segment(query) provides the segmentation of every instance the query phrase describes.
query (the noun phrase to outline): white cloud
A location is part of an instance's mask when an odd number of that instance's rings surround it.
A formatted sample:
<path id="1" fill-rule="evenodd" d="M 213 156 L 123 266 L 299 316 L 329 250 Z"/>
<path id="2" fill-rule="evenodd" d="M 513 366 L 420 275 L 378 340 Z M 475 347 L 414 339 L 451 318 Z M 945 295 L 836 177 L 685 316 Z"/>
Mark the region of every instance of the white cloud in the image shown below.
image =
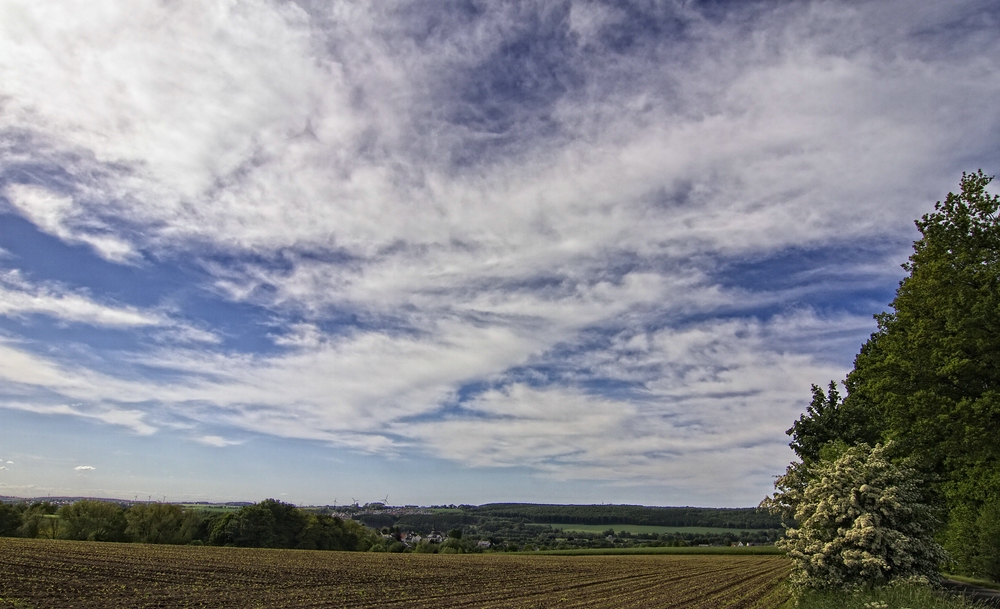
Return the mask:
<path id="1" fill-rule="evenodd" d="M 364 452 L 386 454 L 420 451 L 469 465 L 487 467 L 527 466 L 554 478 L 611 481 L 620 484 L 666 484 L 703 495 L 706 502 L 726 501 L 697 486 L 706 471 L 723 482 L 728 497 L 750 502 L 789 454 L 782 432 L 805 406 L 809 384 L 844 377 L 845 365 L 819 360 L 812 354 L 871 329 L 871 319 L 864 317 L 821 318 L 806 310 L 761 321 L 750 319 L 716 320 L 650 332 L 621 331 L 600 351 L 569 345 L 571 353 L 547 355 L 539 351 L 548 341 L 535 344 L 494 332 L 468 334 L 461 325 L 442 343 L 400 337 L 360 335 L 341 342 L 331 341 L 270 358 L 237 358 L 175 350 L 171 361 L 156 357 L 156 363 L 181 374 L 179 383 L 135 384 L 131 391 L 137 400 L 157 400 L 163 413 L 259 433 L 322 440 Z M 80 407 L 7 405 L 40 412 L 91 417 L 119 425 L 148 425 L 140 411 L 83 411 Z M 535 388 L 497 373 L 529 360 L 550 370 Z M 454 398 L 459 385 L 488 377 L 495 386 L 442 415 L 436 413 Z M 215 434 L 194 438 L 207 445 L 222 446 L 238 443 Z M 118 391 L 89 389 L 91 399 L 121 399 Z M 621 394 L 601 392 L 622 383 L 632 388 Z M 502 357 L 503 340 L 508 342 L 508 353 Z"/>
<path id="2" fill-rule="evenodd" d="M 125 409 L 106 407 L 91 407 L 82 405 L 48 404 L 0 401 L 0 408 L 9 408 L 47 415 L 67 415 L 97 420 L 107 424 L 125 427 L 140 435 L 151 435 L 158 429 L 145 421 L 146 413 L 133 409 Z"/>
<path id="3" fill-rule="evenodd" d="M 83 220 L 84 210 L 74 204 L 72 197 L 60 195 L 42 187 L 19 184 L 11 184 L 6 187 L 4 194 L 17 210 L 43 231 L 69 242 L 83 242 L 95 249 L 102 257 L 115 262 L 127 262 L 136 257 L 136 253 L 128 242 L 113 234 L 110 228 L 92 220 Z"/>
<path id="4" fill-rule="evenodd" d="M 194 439 L 198 442 L 209 446 L 218 447 L 223 447 L 242 444 L 242 441 L 230 440 L 217 435 L 202 435 Z"/>
<path id="5" fill-rule="evenodd" d="M 117 307 L 102 305 L 84 295 L 49 286 L 36 286 L 26 282 L 16 270 L 0 274 L 0 315 L 45 314 L 63 320 L 112 327 L 135 327 L 161 325 L 167 322 L 162 317 L 131 307 Z"/>
<path id="6" fill-rule="evenodd" d="M 314 324 L 306 323 L 299 323 L 288 326 L 286 334 L 272 336 L 275 344 L 288 347 L 313 348 L 319 347 L 324 341 L 323 335 L 319 328 Z"/>
<path id="7" fill-rule="evenodd" d="M 79 471 L 89 471 L 96 470 L 96 468 L 92 466 L 78 466 L 74 468 L 74 470 Z"/>
<path id="8" fill-rule="evenodd" d="M 217 333 L 191 326 L 173 323 L 172 326 L 156 334 L 155 337 L 162 342 L 169 343 L 191 343 L 214 344 L 220 344 L 223 340 Z"/>
<path id="9" fill-rule="evenodd" d="M 800 248 L 871 248 L 875 242 L 903 243 L 912 236 L 912 221 L 953 185 L 963 164 L 991 157 L 1000 120 L 1000 43 L 987 27 L 944 45 L 927 41 L 932 25 L 980 6 L 962 1 L 940 10 L 915 2 L 797 4 L 707 21 L 692 7 L 679 9 L 684 35 L 637 42 L 634 52 L 570 49 L 551 70 L 573 72 L 563 94 L 531 104 L 498 97 L 479 107 L 468 91 L 493 87 L 488 60 L 529 23 L 530 5 L 490 5 L 476 22 L 413 36 L 419 14 L 398 22 L 397 3 L 308 5 L 264 1 L 122 4 L 109 1 L 52 4 L 11 0 L 0 7 L 0 93 L 6 101 L 0 128 L 23 134 L 25 146 L 0 148 L 0 160 L 29 168 L 3 191 L 11 206 L 40 229 L 70 243 L 87 243 L 106 259 L 129 263 L 143 252 L 195 259 L 206 250 L 231 254 L 225 262 L 201 261 L 215 287 L 230 299 L 270 307 L 278 320 L 268 330 L 278 355 L 221 352 L 221 335 L 205 325 L 179 323 L 166 313 L 103 303 L 82 292 L 27 284 L 11 274 L 0 285 L 0 315 L 38 314 L 104 327 L 153 329 L 160 348 L 116 357 L 129 364 L 111 373 L 30 351 L 26 344 L 0 340 L 0 379 L 23 405 L 39 395 L 89 406 L 35 406 L 36 411 L 82 416 L 150 434 L 156 417 L 185 419 L 283 436 L 324 440 L 369 453 L 422 449 L 472 466 L 531 466 L 554 477 L 695 484 L 707 474 L 743 491 L 788 458 L 781 433 L 801 408 L 810 383 L 843 377 L 845 362 L 827 354 L 850 352 L 871 328 L 867 316 L 818 316 L 804 308 L 778 315 L 754 310 L 797 301 L 815 286 L 726 288 L 718 277 L 723 263 Z M 627 24 L 623 11 L 574 2 L 564 24 L 594 46 L 606 24 Z M 897 259 L 844 264 L 837 277 L 895 277 Z M 457 116 L 509 112 L 508 131 L 494 131 Z M 460 404 L 460 389 L 471 384 L 493 387 Z M 217 447 L 233 441 L 207 434 L 193 439 Z M 358 320 L 329 331 L 330 318 Z"/>
<path id="10" fill-rule="evenodd" d="M 201 343 L 216 344 L 222 341 L 215 333 L 180 322 L 161 311 L 144 310 L 130 306 L 112 306 L 95 301 L 85 292 L 71 290 L 56 284 L 36 285 L 24 279 L 18 270 L 0 272 L 0 315 L 14 317 L 35 314 L 47 315 L 64 322 L 84 323 L 95 326 L 126 329 L 157 328 L 154 337 L 164 343 Z"/>
<path id="11" fill-rule="evenodd" d="M 187 373 L 188 377 L 182 384 L 157 387 L 157 399 L 185 404 L 184 411 L 188 416 L 235 425 L 263 433 L 319 439 L 357 445 L 385 446 L 384 438 L 365 435 L 380 431 L 386 421 L 428 412 L 453 395 L 457 386 L 522 362 L 542 344 L 502 326 L 477 327 L 454 320 L 436 323 L 431 334 L 413 336 L 376 333 L 359 333 L 274 357 L 229 357 L 190 351 L 163 352 L 150 357 L 149 364 Z"/>
<path id="12" fill-rule="evenodd" d="M 112 201 L 80 202 L 32 192 L 39 226 L 59 227 L 65 210 L 109 205 L 153 230 L 153 239 L 165 245 L 186 237 L 255 250 L 301 245 L 341 247 L 378 267 L 390 264 L 414 282 L 434 281 L 454 266 L 453 280 L 466 281 L 493 267 L 532 277 L 541 260 L 574 265 L 579 254 L 621 249 L 645 255 L 708 248 L 739 252 L 884 232 L 887 226 L 905 226 L 930 194 L 953 181 L 954 166 L 928 171 L 933 151 L 989 146 L 988 129 L 965 133 L 961 116 L 985 111 L 984 101 L 1000 84 L 977 64 L 919 54 L 908 46 L 905 22 L 895 30 L 869 27 L 865 9 L 836 6 L 774 12 L 767 43 L 729 23 L 695 23 L 681 61 L 667 56 L 612 65 L 599 62 L 577 66 L 594 79 L 646 73 L 625 88 L 581 100 L 569 95 L 554 106 L 554 117 L 569 134 L 561 148 L 530 150 L 527 156 L 457 174 L 419 144 L 420 139 L 458 146 L 469 133 L 433 114 L 437 105 L 458 102 L 429 98 L 426 87 L 442 69 L 468 68 L 497 47 L 508 13 L 490 13 L 483 31 L 434 40 L 422 48 L 393 33 L 376 8 L 335 9 L 310 16 L 294 6 L 251 1 L 237 7 L 221 4 L 142 6 L 124 16 L 113 3 L 97 3 L 88 19 L 35 4 L 17 5 L 22 27 L 7 40 L 11 119 L 94 152 L 99 159 L 143 167 L 116 178 Z M 666 209 L 648 205 L 650 193 L 670 194 L 690 184 L 691 205 Z M 357 153 L 365 138 L 376 138 L 378 153 Z M 362 287 L 381 272 L 352 278 Z M 878 50 L 887 44 L 898 52 L 888 59 Z M 981 62 L 992 62 L 992 47 L 981 50 Z M 417 126 L 431 131 L 425 139 L 410 133 Z M 339 54 L 329 55 L 320 50 L 333 41 Z M 429 266 L 418 248 L 441 262 Z M 410 245 L 382 257 L 393 244 Z M 309 124 L 312 137 L 297 137 Z"/>
<path id="13" fill-rule="evenodd" d="M 666 329 L 652 333 L 621 337 L 609 348 L 553 364 L 580 371 L 568 382 L 625 381 L 636 384 L 636 388 L 617 398 L 557 385 L 533 388 L 517 382 L 483 393 L 441 420 L 397 423 L 391 430 L 435 454 L 473 466 L 529 466 L 558 479 L 602 480 L 615 483 L 669 486 L 712 503 L 748 504 L 758 502 L 777 466 L 791 457 L 783 432 L 803 409 L 810 384 L 843 377 L 846 368 L 818 361 L 809 354 L 786 350 L 810 336 L 816 340 L 859 324 L 863 321 L 851 318 L 821 322 L 813 315 L 801 313 L 792 317 L 777 317 L 763 323 L 752 320 L 711 321 L 680 330 Z M 714 482 L 708 489 L 703 482 L 707 471 Z"/>
<path id="14" fill-rule="evenodd" d="M 37 354 L 29 351 L 26 345 L 0 339 L 0 360 L 5 364 L 0 369 L 0 381 L 8 394 L 23 397 L 21 401 L 4 402 L 0 399 L 0 407 L 8 406 L 26 409 L 36 408 L 72 408 L 64 405 L 51 405 L 52 392 L 74 402 L 87 403 L 110 401 L 137 402 L 151 399 L 156 390 L 155 384 L 129 380 L 125 365 L 119 365 L 113 374 L 103 374 L 90 368 L 80 358 L 80 353 L 62 354 L 67 361 L 61 363 L 52 358 L 56 353 Z M 25 396 L 37 397 L 39 401 L 35 407 L 23 400 Z"/>

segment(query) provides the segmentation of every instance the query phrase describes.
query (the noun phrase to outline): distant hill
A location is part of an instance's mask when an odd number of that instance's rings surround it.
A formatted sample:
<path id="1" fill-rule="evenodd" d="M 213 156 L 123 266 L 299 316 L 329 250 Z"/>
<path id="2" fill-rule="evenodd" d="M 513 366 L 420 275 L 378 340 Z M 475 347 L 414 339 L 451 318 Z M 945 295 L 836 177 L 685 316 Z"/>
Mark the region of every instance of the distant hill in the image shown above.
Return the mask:
<path id="1" fill-rule="evenodd" d="M 603 525 L 620 524 L 682 527 L 709 527 L 739 529 L 781 529 L 780 518 L 753 508 L 656 507 L 634 505 L 577 505 L 498 503 L 484 505 L 473 508 L 467 512 L 486 518 L 510 518 L 532 523 L 545 524 L 557 523 Z"/>
<path id="2" fill-rule="evenodd" d="M 392 510 L 352 514 L 351 517 L 373 527 L 396 526 L 418 530 L 443 530 L 472 525 L 495 527 L 501 523 L 532 525 L 572 524 L 581 525 L 632 525 L 717 528 L 744 530 L 781 529 L 780 518 L 753 508 L 654 507 L 633 505 L 568 505 L 552 504 L 497 503 L 478 506 L 465 505 L 446 509 L 424 508 L 397 513 Z"/>

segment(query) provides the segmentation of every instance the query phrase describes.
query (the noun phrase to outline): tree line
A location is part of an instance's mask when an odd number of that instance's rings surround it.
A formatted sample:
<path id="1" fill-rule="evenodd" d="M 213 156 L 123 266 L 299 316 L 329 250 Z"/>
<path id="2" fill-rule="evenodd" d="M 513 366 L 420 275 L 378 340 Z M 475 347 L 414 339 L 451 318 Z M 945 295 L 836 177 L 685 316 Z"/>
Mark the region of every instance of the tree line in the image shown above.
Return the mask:
<path id="1" fill-rule="evenodd" d="M 325 550 L 456 553 L 523 550 L 676 545 L 730 545 L 738 542 L 760 544 L 773 543 L 778 535 L 777 529 L 708 533 L 630 534 L 610 527 L 605 533 L 563 532 L 546 523 L 525 522 L 534 507 L 549 509 L 572 507 L 585 511 L 603 506 L 522 506 L 514 511 L 486 509 L 482 513 L 472 506 L 430 514 L 410 514 L 386 520 L 387 514 L 360 514 L 351 519 L 331 515 L 321 510 L 302 509 L 270 498 L 261 502 L 225 512 L 184 507 L 166 503 L 123 503 L 94 500 L 81 500 L 61 506 L 48 502 L 20 503 L 0 503 L 0 536 L 116 542 L 127 542 Z M 410 534 L 425 536 L 434 531 L 450 531 L 442 542 L 401 540 Z M 652 510 L 661 509 L 636 506 L 613 506 Z M 499 513 L 513 513 L 517 518 L 501 517 Z M 707 526 L 703 520 L 694 520 L 695 526 Z M 675 508 L 681 511 L 699 508 Z"/>
<path id="2" fill-rule="evenodd" d="M 959 194 L 952 193 L 915 223 L 920 233 L 889 311 L 876 315 L 877 329 L 861 348 L 843 384 L 845 395 L 833 380 L 826 389 L 814 385 L 811 405 L 788 431 L 791 447 L 799 458 L 778 481 L 775 495 L 763 504 L 786 517 L 791 525 L 784 545 L 798 565 L 797 581 L 814 588 L 880 584 L 907 577 L 936 578 L 939 569 L 1000 581 L 1000 403 L 1000 198 L 985 191 L 992 178 L 979 172 L 962 176 Z"/>
<path id="3" fill-rule="evenodd" d="M 570 505 L 497 503 L 478 506 L 461 506 L 460 512 L 432 515 L 437 518 L 447 517 L 453 521 L 473 524 L 492 519 L 504 519 L 526 523 L 549 524 L 605 525 L 639 525 L 685 527 L 707 527 L 749 530 L 782 528 L 780 518 L 755 508 L 654 507 L 635 505 Z"/>
<path id="4" fill-rule="evenodd" d="M 118 542 L 130 542 L 324 550 L 365 551 L 381 541 L 380 536 L 356 522 L 325 514 L 309 512 L 271 498 L 230 512 L 218 512 L 184 508 L 180 505 L 164 503 L 138 503 L 127 507 L 117 503 L 93 500 L 80 500 L 68 505 L 59 506 L 46 502 L 12 504 L 0 502 L 0 536 Z"/>

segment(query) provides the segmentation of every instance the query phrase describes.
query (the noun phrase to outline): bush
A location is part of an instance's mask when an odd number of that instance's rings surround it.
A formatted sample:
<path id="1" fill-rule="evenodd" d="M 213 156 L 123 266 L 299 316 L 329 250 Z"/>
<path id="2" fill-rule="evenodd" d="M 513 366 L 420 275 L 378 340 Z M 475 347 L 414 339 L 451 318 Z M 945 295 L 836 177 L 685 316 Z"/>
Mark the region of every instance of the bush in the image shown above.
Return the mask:
<path id="1" fill-rule="evenodd" d="M 81 500 L 69 505 L 63 506 L 58 510 L 58 515 L 64 524 L 65 537 L 69 539 L 95 541 L 126 541 L 127 537 L 125 532 L 128 525 L 124 511 L 120 505 L 113 503 L 90 500 Z"/>
<path id="2" fill-rule="evenodd" d="M 1000 498 L 993 498 L 982 505 L 978 511 L 967 505 L 961 505 L 952 510 L 949 520 L 949 525 L 944 537 L 946 549 L 950 552 L 954 561 L 953 568 L 958 572 L 969 576 L 986 578 L 1000 582 Z"/>
<path id="3" fill-rule="evenodd" d="M 437 553 L 439 548 L 437 544 L 432 544 L 426 541 L 427 540 L 422 540 L 413 547 L 413 551 L 417 553 Z"/>
<path id="4" fill-rule="evenodd" d="M 58 530 L 59 521 L 54 515 L 57 509 L 55 505 L 48 502 L 36 502 L 23 510 L 21 517 L 21 525 L 18 530 L 18 535 L 23 537 L 32 538 L 42 536 L 54 539 Z"/>
<path id="5" fill-rule="evenodd" d="M 786 537 L 776 543 L 795 562 L 791 582 L 798 589 L 844 589 L 876 586 L 899 580 L 923 578 L 934 584 L 940 579 L 939 567 L 948 555 L 933 539 L 935 520 L 929 506 L 923 502 L 920 480 L 914 470 L 894 464 L 887 458 L 888 445 L 871 448 L 863 444 L 846 450 L 838 458 L 820 461 L 811 466 L 793 464 L 777 482 L 774 497 L 766 499 L 762 506 L 795 519 L 799 526 L 786 529 Z"/>
<path id="6" fill-rule="evenodd" d="M 995 582 L 1000 582 L 1000 498 L 994 498 L 991 502 L 987 503 L 980 512 L 977 522 L 979 530 L 979 548 L 978 567 L 981 573 Z"/>

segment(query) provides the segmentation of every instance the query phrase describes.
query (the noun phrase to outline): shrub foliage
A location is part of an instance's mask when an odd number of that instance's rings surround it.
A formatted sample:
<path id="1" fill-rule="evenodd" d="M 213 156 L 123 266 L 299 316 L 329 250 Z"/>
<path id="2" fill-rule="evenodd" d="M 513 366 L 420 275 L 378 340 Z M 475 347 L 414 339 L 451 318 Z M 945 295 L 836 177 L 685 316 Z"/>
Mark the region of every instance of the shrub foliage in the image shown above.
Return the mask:
<path id="1" fill-rule="evenodd" d="M 764 502 L 764 507 L 792 518 L 797 523 L 786 530 L 786 538 L 779 541 L 796 566 L 790 579 L 795 587 L 817 589 L 840 589 L 883 584 L 902 579 L 925 578 L 932 580 L 939 578 L 938 567 L 945 558 L 944 550 L 933 539 L 935 521 L 931 508 L 925 502 L 919 477 L 913 469 L 892 463 L 887 456 L 890 446 L 861 444 L 847 449 L 836 459 L 822 459 L 810 466 L 795 464 L 777 481 L 775 494 Z"/>

